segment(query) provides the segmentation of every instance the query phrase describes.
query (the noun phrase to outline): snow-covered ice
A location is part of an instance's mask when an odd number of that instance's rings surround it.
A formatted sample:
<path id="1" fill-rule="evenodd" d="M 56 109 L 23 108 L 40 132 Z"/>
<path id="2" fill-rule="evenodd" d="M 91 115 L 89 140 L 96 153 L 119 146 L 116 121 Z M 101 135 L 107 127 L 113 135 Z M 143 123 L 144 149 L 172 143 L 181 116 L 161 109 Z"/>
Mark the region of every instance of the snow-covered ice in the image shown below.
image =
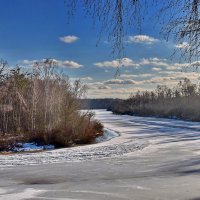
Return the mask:
<path id="1" fill-rule="evenodd" d="M 14 148 L 13 152 L 14 150 L 14 152 L 18 152 L 33 151 L 37 151 L 46 150 L 50 150 L 55 148 L 54 145 L 44 145 L 40 146 L 34 143 L 21 143 L 23 144 L 18 144 L 19 147 Z"/>
<path id="2" fill-rule="evenodd" d="M 36 190 L 32 188 L 27 188 L 26 190 L 19 192 L 16 193 L 16 191 L 11 189 L 10 190 L 6 190 L 0 189 L 0 200 L 2 195 L 3 196 L 3 200 L 7 200 L 16 199 L 14 200 L 23 199 L 31 199 L 35 197 L 37 195 L 44 193 L 45 191 L 40 190 Z"/>
<path id="3" fill-rule="evenodd" d="M 180 200 L 197 200 L 200 196 L 200 133 L 200 123 L 196 122 L 188 122 L 179 120 L 148 117 L 122 116 L 113 114 L 104 110 L 96 110 L 96 118 L 104 124 L 105 129 L 116 134 L 117 136 L 107 141 L 108 137 L 103 139 L 103 142 L 86 146 L 82 146 L 65 149 L 60 149 L 38 153 L 23 153 L 4 156 L 0 156 L 0 199 L 4 200 L 41 199 L 50 199 L 99 200 L 105 199 L 114 200 L 128 199 L 143 200 L 152 200 L 156 199 L 165 200 L 173 199 Z"/>
<path id="4" fill-rule="evenodd" d="M 114 131 L 104 128 L 104 134 L 103 135 L 96 138 L 96 143 L 99 143 L 107 141 L 112 139 L 112 138 L 120 136 L 120 134 Z"/>

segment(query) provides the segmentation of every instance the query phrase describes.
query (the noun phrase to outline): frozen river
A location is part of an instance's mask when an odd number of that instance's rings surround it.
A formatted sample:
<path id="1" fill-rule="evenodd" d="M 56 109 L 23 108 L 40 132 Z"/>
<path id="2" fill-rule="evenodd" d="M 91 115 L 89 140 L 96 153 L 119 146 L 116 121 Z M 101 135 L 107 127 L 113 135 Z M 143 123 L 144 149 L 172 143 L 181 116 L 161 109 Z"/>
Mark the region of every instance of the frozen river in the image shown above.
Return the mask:
<path id="1" fill-rule="evenodd" d="M 34 200 L 38 200 L 42 199 L 47 200 L 94 200 L 99 199 L 106 200 L 131 199 L 129 200 L 158 199 L 200 200 L 200 123 L 188 122 L 177 120 L 114 115 L 110 112 L 103 110 L 96 110 L 96 116 L 104 125 L 106 129 L 117 133 L 120 135 L 105 142 L 86 146 L 42 152 L 35 154 L 18 154 L 7 156 L 0 155 L 0 200 L 25 199 Z"/>

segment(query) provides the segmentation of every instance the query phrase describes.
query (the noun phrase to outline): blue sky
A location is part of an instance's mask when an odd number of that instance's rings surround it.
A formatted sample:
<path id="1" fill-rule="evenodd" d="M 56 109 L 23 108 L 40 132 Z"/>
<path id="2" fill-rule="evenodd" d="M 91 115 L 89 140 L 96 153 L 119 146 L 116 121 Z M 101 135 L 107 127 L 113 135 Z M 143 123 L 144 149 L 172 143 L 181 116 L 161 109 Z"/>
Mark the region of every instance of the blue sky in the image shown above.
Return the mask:
<path id="1" fill-rule="evenodd" d="M 138 90 L 149 90 L 153 88 L 158 84 L 162 84 L 173 85 L 186 76 L 193 80 L 197 80 L 198 74 L 191 72 L 181 72 L 180 69 L 188 64 L 186 63 L 179 64 L 177 58 L 169 59 L 175 48 L 184 48 L 184 44 L 175 44 L 171 41 L 167 42 L 163 41 L 159 34 L 160 27 L 151 19 L 144 22 L 142 26 L 142 32 L 131 31 L 124 39 L 126 42 L 126 54 L 122 62 L 123 66 L 120 69 L 121 76 L 114 79 L 113 77 L 115 73 L 118 62 L 116 57 L 111 54 L 112 46 L 107 40 L 106 34 L 101 37 L 98 47 L 96 47 L 98 31 L 98 23 L 95 29 L 92 25 L 92 20 L 88 17 L 85 18 L 79 7 L 75 17 L 68 21 L 66 5 L 64 0 L 1 0 L 0 25 L 0 57 L 8 61 L 11 66 L 18 64 L 30 66 L 34 61 L 46 58 L 56 59 L 60 68 L 73 79 L 80 79 L 85 83 L 87 83 L 89 88 L 87 96 L 93 98 L 116 97 L 127 97 Z"/>

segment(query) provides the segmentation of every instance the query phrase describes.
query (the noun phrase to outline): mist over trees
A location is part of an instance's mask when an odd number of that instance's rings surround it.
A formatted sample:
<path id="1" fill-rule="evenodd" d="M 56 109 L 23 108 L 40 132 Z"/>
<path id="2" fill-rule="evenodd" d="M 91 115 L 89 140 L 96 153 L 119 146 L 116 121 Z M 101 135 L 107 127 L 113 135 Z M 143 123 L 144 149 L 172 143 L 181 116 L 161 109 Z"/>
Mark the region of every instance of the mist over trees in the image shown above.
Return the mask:
<path id="1" fill-rule="evenodd" d="M 200 100 L 200 85 L 192 83 L 189 79 L 185 78 L 184 80 L 179 82 L 175 87 L 171 88 L 165 85 L 158 85 L 156 89 L 152 91 L 139 91 L 135 94 L 132 94 L 128 99 L 123 101 L 119 104 L 115 104 L 114 108 L 111 109 L 114 113 L 123 114 L 137 115 L 142 116 L 154 116 L 159 117 L 176 118 L 189 120 L 196 121 L 200 121 L 200 108 L 199 104 Z"/>

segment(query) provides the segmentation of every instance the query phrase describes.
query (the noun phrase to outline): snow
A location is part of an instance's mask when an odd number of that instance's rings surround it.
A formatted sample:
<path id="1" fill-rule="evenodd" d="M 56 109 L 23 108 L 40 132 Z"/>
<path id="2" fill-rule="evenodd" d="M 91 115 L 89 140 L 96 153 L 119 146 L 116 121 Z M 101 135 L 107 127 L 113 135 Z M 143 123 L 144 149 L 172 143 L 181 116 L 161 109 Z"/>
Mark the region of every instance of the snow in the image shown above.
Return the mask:
<path id="1" fill-rule="evenodd" d="M 19 147 L 16 147 L 14 150 L 14 152 L 18 152 L 31 151 L 35 151 L 48 150 L 56 148 L 53 146 L 55 145 L 48 145 L 38 146 L 37 144 L 33 143 L 22 143 L 24 144 L 19 144 Z"/>
<path id="2" fill-rule="evenodd" d="M 0 155 L 0 167 L 23 165 L 33 165 L 54 163 L 77 162 L 85 161 L 89 160 L 102 159 L 121 156 L 127 156 L 146 151 L 151 152 L 158 148 L 164 148 L 175 145 L 184 147 L 187 145 L 188 149 L 183 149 L 183 151 L 190 151 L 190 149 L 195 150 L 192 154 L 200 154 L 199 148 L 200 144 L 199 140 L 200 136 L 200 122 L 192 122 L 170 119 L 164 119 L 160 118 L 131 116 L 123 115 L 124 116 L 114 115 L 112 113 L 105 110 L 95 110 L 96 115 L 96 119 L 100 120 L 104 124 L 105 130 L 105 135 L 97 139 L 97 143 L 90 145 L 51 150 L 35 153 L 26 153 L 7 155 Z M 30 147 L 30 143 L 24 146 L 25 149 Z"/>
<path id="3" fill-rule="evenodd" d="M 3 196 L 2 200 L 9 200 L 13 199 L 17 200 L 26 199 L 24 198 L 29 199 L 33 198 L 37 195 L 39 195 L 45 192 L 46 191 L 41 190 L 37 190 L 32 188 L 28 188 L 23 191 L 19 192 L 16 193 L 16 190 L 11 191 L 13 190 L 12 189 L 10 190 L 6 190 L 0 189 L 0 200 L 2 195 Z"/>
<path id="4" fill-rule="evenodd" d="M 188 122 L 179 120 L 148 117 L 122 116 L 113 114 L 104 110 L 96 110 L 96 118 L 101 121 L 108 132 L 98 143 L 92 145 L 75 147 L 66 149 L 49 150 L 44 152 L 36 153 L 22 153 L 4 156 L 0 155 L 0 199 L 4 200 L 41 199 L 72 199 L 76 200 L 85 199 L 133 199 L 137 200 L 144 199 L 175 199 L 179 200 L 186 199 L 198 199 L 200 196 L 199 184 L 200 164 L 199 160 L 200 150 L 200 123 L 194 122 Z M 54 165 L 50 165 L 50 163 L 61 163 Z M 90 162 L 83 162 L 83 161 L 93 160 Z M 30 165 L 41 165 L 39 166 L 28 166 Z"/>
<path id="5" fill-rule="evenodd" d="M 103 135 L 96 138 L 96 143 L 99 143 L 107 141 L 112 139 L 112 138 L 120 136 L 120 134 L 116 132 L 105 128 L 104 130 L 104 134 Z"/>

